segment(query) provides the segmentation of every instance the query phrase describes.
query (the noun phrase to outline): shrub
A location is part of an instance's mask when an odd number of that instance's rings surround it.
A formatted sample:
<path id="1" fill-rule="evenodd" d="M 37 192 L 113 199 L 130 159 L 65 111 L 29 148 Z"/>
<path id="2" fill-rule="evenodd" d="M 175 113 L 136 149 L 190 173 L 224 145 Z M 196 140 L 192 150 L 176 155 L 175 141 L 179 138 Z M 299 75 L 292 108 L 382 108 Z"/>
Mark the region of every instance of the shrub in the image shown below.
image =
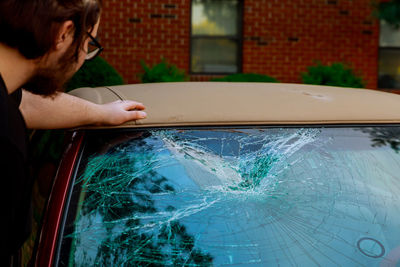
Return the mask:
<path id="1" fill-rule="evenodd" d="M 233 74 L 220 78 L 215 78 L 210 80 L 213 81 L 217 81 L 236 82 L 279 82 L 274 78 L 270 77 L 266 75 L 250 73 L 236 73 L 238 74 Z"/>
<path id="2" fill-rule="evenodd" d="M 71 79 L 66 86 L 66 92 L 76 88 L 85 87 L 94 87 L 105 86 L 120 85 L 124 84 L 123 79 L 117 71 L 101 57 L 97 57 L 91 61 L 86 61 L 81 68 Z"/>
<path id="3" fill-rule="evenodd" d="M 361 78 L 356 76 L 351 68 L 347 67 L 341 63 L 335 63 L 330 66 L 326 66 L 321 64 L 322 63 L 317 63 L 317 65 L 308 67 L 308 72 L 302 74 L 302 79 L 303 83 L 308 84 L 323 85 L 344 87 L 363 88 L 364 86 L 363 82 Z"/>
<path id="4" fill-rule="evenodd" d="M 167 82 L 181 82 L 187 80 L 186 75 L 184 71 L 179 69 L 174 65 L 167 63 L 164 58 L 162 61 L 151 68 L 143 61 L 140 62 L 144 72 L 140 77 L 142 83 L 146 83 Z"/>

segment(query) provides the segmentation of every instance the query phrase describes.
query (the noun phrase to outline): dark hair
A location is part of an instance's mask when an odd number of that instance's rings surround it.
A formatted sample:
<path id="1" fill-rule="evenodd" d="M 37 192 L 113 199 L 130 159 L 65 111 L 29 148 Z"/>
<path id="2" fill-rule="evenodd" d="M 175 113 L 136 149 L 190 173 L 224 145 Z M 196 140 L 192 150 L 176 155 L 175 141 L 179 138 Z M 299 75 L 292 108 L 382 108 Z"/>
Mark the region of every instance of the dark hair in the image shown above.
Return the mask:
<path id="1" fill-rule="evenodd" d="M 10 47 L 17 49 L 22 55 L 28 59 L 36 59 L 45 55 L 54 45 L 55 39 L 62 23 L 69 20 L 73 21 L 75 27 L 74 36 L 74 43 L 76 50 L 73 56 L 77 59 L 81 47 L 86 37 L 86 33 L 92 29 L 99 19 L 102 0 L 0 0 L 0 42 Z"/>

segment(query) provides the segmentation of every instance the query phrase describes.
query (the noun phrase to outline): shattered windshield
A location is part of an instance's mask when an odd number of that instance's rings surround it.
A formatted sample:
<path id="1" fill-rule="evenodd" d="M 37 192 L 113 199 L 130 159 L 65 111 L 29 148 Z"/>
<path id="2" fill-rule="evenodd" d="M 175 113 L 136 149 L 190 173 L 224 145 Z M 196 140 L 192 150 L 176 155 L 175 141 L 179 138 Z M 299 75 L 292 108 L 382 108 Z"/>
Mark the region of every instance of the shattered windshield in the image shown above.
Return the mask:
<path id="1" fill-rule="evenodd" d="M 119 133 L 89 134 L 78 174 L 75 180 L 60 252 L 59 264 L 73 266 L 287 266 L 396 266 L 400 261 L 400 163 L 399 146 L 400 127 L 318 128 L 249 128 L 137 130 Z"/>

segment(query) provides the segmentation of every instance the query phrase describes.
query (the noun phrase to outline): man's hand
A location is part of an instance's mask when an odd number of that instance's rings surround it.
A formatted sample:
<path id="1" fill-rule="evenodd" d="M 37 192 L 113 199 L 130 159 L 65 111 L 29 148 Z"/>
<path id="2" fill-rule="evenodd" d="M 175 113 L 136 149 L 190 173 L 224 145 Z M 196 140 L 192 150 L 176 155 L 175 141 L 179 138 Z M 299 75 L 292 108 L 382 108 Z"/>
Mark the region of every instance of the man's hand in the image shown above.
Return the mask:
<path id="1" fill-rule="evenodd" d="M 100 119 L 97 125 L 119 125 L 124 123 L 128 121 L 137 120 L 146 118 L 147 114 L 143 111 L 146 107 L 141 103 L 133 101 L 127 101 L 129 100 L 123 101 L 119 100 L 119 101 L 112 102 L 107 104 L 99 105 L 99 109 L 100 113 L 99 119 Z"/>
<path id="2" fill-rule="evenodd" d="M 63 93 L 59 93 L 51 98 L 49 97 L 45 98 L 28 92 L 23 90 L 22 99 L 20 109 L 23 115 L 28 128 L 33 129 L 49 129 L 72 128 L 88 125 L 118 125 L 128 121 L 142 119 L 146 117 L 145 108 L 143 104 L 133 101 L 118 101 L 106 104 L 100 105 Z"/>

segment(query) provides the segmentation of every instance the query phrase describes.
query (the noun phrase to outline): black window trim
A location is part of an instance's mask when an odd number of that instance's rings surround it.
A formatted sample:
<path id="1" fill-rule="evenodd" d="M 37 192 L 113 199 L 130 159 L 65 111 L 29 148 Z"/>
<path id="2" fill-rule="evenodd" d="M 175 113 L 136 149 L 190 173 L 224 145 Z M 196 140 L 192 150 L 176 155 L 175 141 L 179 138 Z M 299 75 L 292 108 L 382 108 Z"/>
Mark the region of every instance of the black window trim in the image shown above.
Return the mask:
<path id="1" fill-rule="evenodd" d="M 378 90 L 387 91 L 396 91 L 400 90 L 400 88 L 387 88 L 379 87 L 379 64 L 381 53 L 381 51 L 388 50 L 398 50 L 400 53 L 400 44 L 397 46 L 381 46 L 380 41 L 381 30 L 379 26 L 378 46 L 378 54 L 377 73 L 376 87 Z M 380 25 L 380 20 L 378 24 Z"/>
<path id="2" fill-rule="evenodd" d="M 378 62 L 377 67 L 378 71 L 377 76 L 377 88 L 378 90 L 387 91 L 396 91 L 400 90 L 400 86 L 399 88 L 391 88 L 379 87 L 379 71 L 380 71 L 379 67 L 379 63 L 382 51 L 389 50 L 395 50 L 398 52 L 400 52 L 400 46 L 396 47 L 397 46 L 378 46 Z"/>

